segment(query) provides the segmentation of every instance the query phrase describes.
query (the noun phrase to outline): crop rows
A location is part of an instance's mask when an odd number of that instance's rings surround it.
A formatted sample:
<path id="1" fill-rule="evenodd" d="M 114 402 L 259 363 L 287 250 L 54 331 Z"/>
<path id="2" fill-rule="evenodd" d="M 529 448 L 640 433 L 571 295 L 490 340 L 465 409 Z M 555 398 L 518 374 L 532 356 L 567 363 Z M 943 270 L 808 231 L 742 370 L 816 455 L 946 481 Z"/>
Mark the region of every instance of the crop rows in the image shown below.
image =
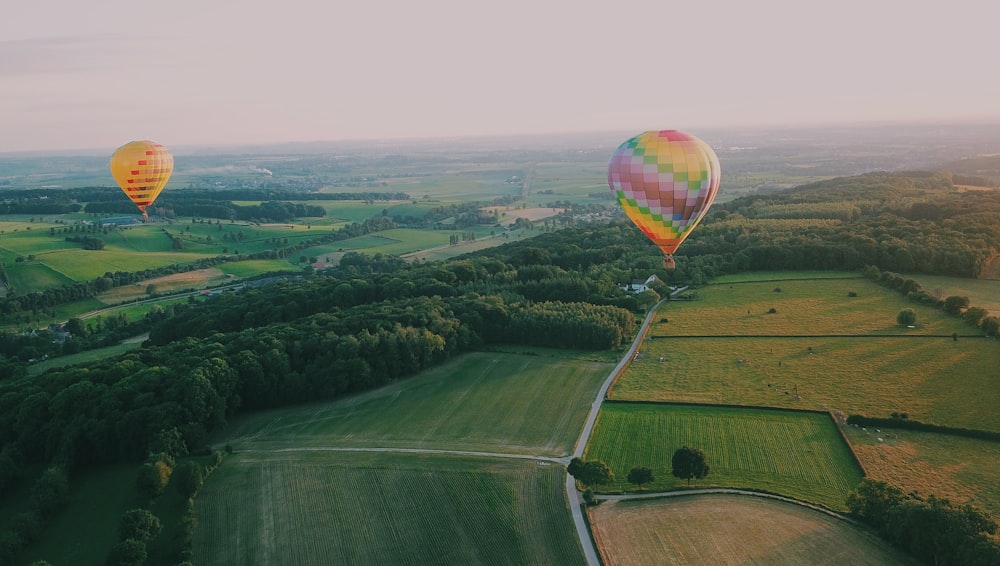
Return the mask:
<path id="1" fill-rule="evenodd" d="M 232 456 L 216 473 L 226 475 L 207 484 L 198 498 L 199 528 L 194 542 L 195 560 L 203 564 L 293 563 L 298 565 L 358 563 L 377 564 L 542 564 L 559 562 L 580 555 L 561 487 L 564 472 L 559 466 L 540 466 L 534 462 L 469 461 L 455 458 L 388 455 L 369 461 L 340 462 L 340 456 L 309 454 L 299 456 L 271 455 L 260 461 L 250 456 Z"/>
<path id="2" fill-rule="evenodd" d="M 277 421 L 271 413 L 264 413 L 234 424 L 231 442 L 236 447 L 257 447 L 293 444 L 300 446 L 394 447 L 469 450 L 557 456 L 569 452 L 600 383 L 610 369 L 609 364 L 571 360 L 552 361 L 542 357 L 475 353 L 465 355 L 442 366 L 428 370 L 419 379 L 402 381 L 382 389 L 328 404 L 284 410 Z"/>
<path id="3" fill-rule="evenodd" d="M 655 480 L 650 489 L 671 489 L 685 484 L 671 475 L 671 459 L 674 451 L 684 445 L 701 448 L 706 454 L 711 471 L 707 479 L 695 481 L 695 485 L 716 485 L 761 489 L 820 503 L 836 509 L 843 508 L 846 495 L 861 479 L 861 473 L 828 416 L 821 414 L 711 407 L 619 404 L 605 405 L 588 448 L 587 458 L 604 460 L 615 472 L 616 482 L 603 488 L 608 492 L 636 488 L 626 483 L 627 472 L 634 466 L 646 466 L 653 469 Z"/>

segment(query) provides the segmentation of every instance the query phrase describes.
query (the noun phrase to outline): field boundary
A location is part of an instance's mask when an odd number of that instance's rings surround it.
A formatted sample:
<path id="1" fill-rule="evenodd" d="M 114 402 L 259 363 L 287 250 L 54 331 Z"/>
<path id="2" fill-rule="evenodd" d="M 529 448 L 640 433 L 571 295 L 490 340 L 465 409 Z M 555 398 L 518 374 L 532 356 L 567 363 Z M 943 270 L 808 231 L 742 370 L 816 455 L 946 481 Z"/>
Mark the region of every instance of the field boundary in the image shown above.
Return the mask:
<path id="1" fill-rule="evenodd" d="M 625 501 L 649 499 L 658 499 L 671 497 L 716 495 L 720 494 L 733 495 L 739 495 L 777 500 L 811 509 L 860 527 L 869 528 L 848 515 L 834 511 L 824 506 L 815 504 L 789 497 L 764 491 L 732 488 L 698 488 L 694 489 L 681 489 L 659 492 L 615 494 L 594 494 L 595 499 L 606 501 Z"/>
<path id="2" fill-rule="evenodd" d="M 690 407 L 723 408 L 726 409 L 753 409 L 765 411 L 791 412 L 794 413 L 806 413 L 818 415 L 826 415 L 831 417 L 835 424 L 837 423 L 836 419 L 829 411 L 816 409 L 811 409 L 788 407 L 777 407 L 757 405 L 736 405 L 720 403 L 705 403 L 677 401 L 639 400 L 617 399 L 606 399 L 605 403 L 611 404 L 630 405 L 654 405 L 659 406 L 672 405 Z"/>
<path id="3" fill-rule="evenodd" d="M 864 477 L 868 477 L 869 473 L 856 453 L 852 444 L 844 432 L 843 428 L 846 424 L 846 418 L 843 425 L 834 411 L 788 407 L 778 407 L 755 405 L 736 405 L 716 403 L 702 403 L 675 401 L 605 399 L 604 403 L 625 405 L 629 404 L 638 405 L 673 405 L 689 407 L 701 407 L 735 409 L 751 409 L 795 413 L 803 413 L 828 416 L 831 420 L 838 433 Z"/>
<path id="4" fill-rule="evenodd" d="M 651 340 L 668 339 L 726 339 L 733 338 L 768 339 L 772 338 L 781 339 L 806 338 L 939 338 L 945 338 L 952 339 L 956 337 L 961 338 L 989 338 L 983 334 L 856 334 L 806 334 L 784 335 L 771 334 L 757 335 L 742 334 L 736 335 L 700 335 L 687 334 L 683 335 L 651 335 L 647 337 Z"/>

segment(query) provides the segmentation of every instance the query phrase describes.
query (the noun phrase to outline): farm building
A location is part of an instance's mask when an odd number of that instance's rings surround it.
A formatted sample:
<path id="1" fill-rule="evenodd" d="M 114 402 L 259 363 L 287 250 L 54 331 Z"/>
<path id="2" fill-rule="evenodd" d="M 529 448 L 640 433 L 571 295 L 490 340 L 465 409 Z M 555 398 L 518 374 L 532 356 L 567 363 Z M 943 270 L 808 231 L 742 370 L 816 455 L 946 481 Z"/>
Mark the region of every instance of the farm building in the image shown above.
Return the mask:
<path id="1" fill-rule="evenodd" d="M 640 293 L 649 290 L 652 283 L 658 280 L 657 276 L 654 274 L 643 280 L 634 280 L 628 284 L 621 284 L 620 287 L 623 291 L 634 293 Z"/>

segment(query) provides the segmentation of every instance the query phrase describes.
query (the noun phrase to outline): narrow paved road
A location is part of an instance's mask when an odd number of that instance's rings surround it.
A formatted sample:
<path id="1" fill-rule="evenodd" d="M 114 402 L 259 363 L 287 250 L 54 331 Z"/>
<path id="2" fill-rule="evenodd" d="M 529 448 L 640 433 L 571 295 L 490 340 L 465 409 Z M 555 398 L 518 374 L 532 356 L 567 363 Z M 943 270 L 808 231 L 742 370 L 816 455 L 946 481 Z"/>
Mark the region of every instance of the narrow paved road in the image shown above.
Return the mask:
<path id="1" fill-rule="evenodd" d="M 625 368 L 635 355 L 643 339 L 649 324 L 664 300 L 660 300 L 648 313 L 636 335 L 634 341 L 626 354 L 604 382 L 593 403 L 584 427 L 574 449 L 573 457 L 582 457 L 603 401 L 616 376 Z M 589 566 L 600 566 L 601 562 L 596 548 L 591 537 L 585 520 L 583 516 L 583 502 L 573 477 L 567 474 L 566 483 L 567 499 L 570 505 L 574 521 L 583 550 Z"/>

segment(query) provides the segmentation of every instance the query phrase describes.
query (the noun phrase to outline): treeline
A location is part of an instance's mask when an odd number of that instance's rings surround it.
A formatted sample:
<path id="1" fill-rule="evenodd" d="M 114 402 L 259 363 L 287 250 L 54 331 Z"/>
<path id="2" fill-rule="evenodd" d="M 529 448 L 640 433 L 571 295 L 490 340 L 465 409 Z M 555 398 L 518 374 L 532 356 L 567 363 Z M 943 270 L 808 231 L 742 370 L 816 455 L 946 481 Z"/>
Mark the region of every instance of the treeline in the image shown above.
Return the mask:
<path id="1" fill-rule="evenodd" d="M 67 236 L 65 241 L 83 244 L 83 248 L 86 250 L 103 250 L 105 245 L 102 239 L 88 236 Z"/>
<path id="2" fill-rule="evenodd" d="M 897 415 L 889 418 L 871 417 L 851 414 L 847 419 L 847 424 L 865 427 L 878 427 L 931 432 L 981 440 L 1000 442 L 1000 432 L 953 427 L 921 422 Z"/>
<path id="3" fill-rule="evenodd" d="M 1000 193 L 993 191 L 958 191 L 947 173 L 916 173 L 877 173 L 814 183 L 766 196 L 754 195 L 716 205 L 705 220 L 681 248 L 681 253 L 690 256 L 721 254 L 726 258 L 725 270 L 859 269 L 868 264 L 896 272 L 938 274 L 975 278 L 1000 251 Z"/>
<path id="4" fill-rule="evenodd" d="M 986 336 L 995 337 L 1000 336 L 1000 317 L 991 314 L 984 308 L 971 305 L 968 297 L 960 296 L 951 296 L 940 298 L 925 289 L 915 280 L 890 271 L 882 271 L 874 266 L 867 266 L 862 272 L 865 277 L 887 288 L 894 290 L 903 295 L 910 301 L 940 308 L 949 314 L 961 317 L 966 323 L 983 331 Z"/>
<path id="5" fill-rule="evenodd" d="M 0 201 L 0 214 L 27 214 L 52 215 L 74 213 L 79 212 L 83 206 L 77 203 L 62 199 L 55 201 L 40 197 L 24 198 L 16 200 L 8 200 Z M 4 197 L 0 194 L 0 200 Z"/>
<path id="6" fill-rule="evenodd" d="M 949 500 L 931 496 L 925 499 L 915 494 L 906 495 L 899 489 L 886 483 L 865 478 L 848 499 L 847 504 L 851 514 L 877 531 L 880 536 L 897 548 L 908 553 L 921 563 L 931 566 L 994 566 L 1000 563 L 1000 546 L 993 537 L 997 534 L 997 524 L 991 517 L 969 505 L 955 506 Z"/>
<path id="7" fill-rule="evenodd" d="M 201 189 L 193 188 L 170 190 L 177 198 L 206 201 L 274 201 L 337 200 L 364 200 L 373 201 L 412 200 L 409 194 L 402 192 L 368 191 L 340 192 L 316 192 L 308 189 L 280 188 Z M 98 186 L 49 189 L 0 190 L 0 205 L 29 205 L 57 204 L 61 206 L 78 202 L 104 202 L 122 199 L 131 204 L 118 187 Z M 171 196 L 164 192 L 162 196 Z"/>
<path id="8" fill-rule="evenodd" d="M 237 220 L 253 222 L 288 222 L 298 218 L 326 216 L 325 210 L 320 206 L 281 201 L 265 201 L 258 205 L 236 205 L 230 201 L 189 199 L 173 196 L 159 198 L 155 204 L 153 212 L 160 210 L 168 217 L 181 216 L 204 217 L 226 220 Z M 136 208 L 130 201 L 117 199 L 109 201 L 91 201 L 84 208 L 84 212 L 96 214 L 104 213 L 127 214 L 135 214 Z"/>

